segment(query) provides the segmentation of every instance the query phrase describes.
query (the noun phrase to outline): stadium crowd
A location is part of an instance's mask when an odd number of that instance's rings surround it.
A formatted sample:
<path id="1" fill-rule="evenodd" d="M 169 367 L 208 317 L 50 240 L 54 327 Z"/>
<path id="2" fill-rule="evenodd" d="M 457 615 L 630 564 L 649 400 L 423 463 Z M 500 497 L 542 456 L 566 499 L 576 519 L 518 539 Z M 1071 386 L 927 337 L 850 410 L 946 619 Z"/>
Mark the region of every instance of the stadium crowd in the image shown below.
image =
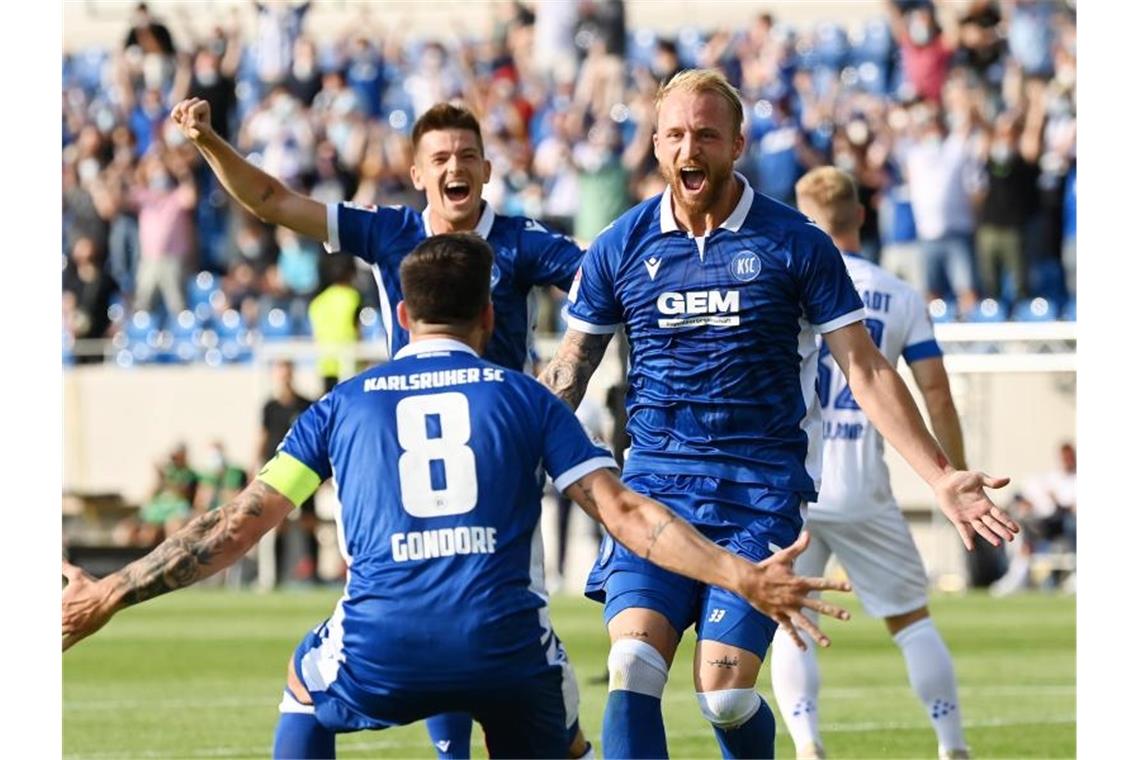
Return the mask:
<path id="1" fill-rule="evenodd" d="M 188 96 L 209 101 L 215 129 L 265 170 L 320 201 L 423 206 L 409 179 L 411 125 L 434 102 L 460 98 L 480 115 L 493 174 L 483 196 L 501 213 L 527 215 L 585 244 L 629 206 L 664 189 L 652 151 L 654 95 L 660 83 L 687 66 L 717 67 L 739 88 L 745 103 L 747 148 L 737 167 L 760 192 L 793 204 L 795 181 L 813 166 L 831 162 L 855 175 L 867 212 L 862 234 L 864 253 L 925 291 L 936 318 L 982 321 L 1071 319 L 1075 314 L 1075 14 L 1071 3 L 1025 0 L 958 3 L 894 0 L 855 29 L 828 23 L 797 29 L 761 12 L 743 29 L 682 28 L 674 37 L 627 27 L 621 0 L 571 2 L 499 3 L 489 37 L 454 28 L 429 39 L 411 37 L 365 4 L 346 13 L 344 34 L 318 38 L 305 32 L 307 4 L 253 3 L 203 31 L 185 15 L 163 18 L 140 3 L 120 48 L 78 50 L 63 56 L 62 118 L 64 343 L 66 361 L 243 361 L 253 340 L 313 334 L 309 303 L 328 286 L 343 287 L 349 258 L 323 255 L 317 242 L 264 225 L 233 203 L 168 118 L 171 105 Z M 364 269 L 350 281 L 360 291 L 360 336 L 376 334 L 376 287 Z M 539 330 L 560 331 L 559 308 L 546 308 Z M 239 14 L 254 14 L 253 34 L 242 34 Z"/>

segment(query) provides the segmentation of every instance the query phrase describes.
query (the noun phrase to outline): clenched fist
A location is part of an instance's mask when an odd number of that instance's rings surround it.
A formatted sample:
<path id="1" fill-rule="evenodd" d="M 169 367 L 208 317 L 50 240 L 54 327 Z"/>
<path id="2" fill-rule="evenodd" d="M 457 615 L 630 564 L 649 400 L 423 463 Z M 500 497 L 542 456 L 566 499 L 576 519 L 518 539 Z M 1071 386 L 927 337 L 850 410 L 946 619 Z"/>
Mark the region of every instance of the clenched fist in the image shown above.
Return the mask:
<path id="1" fill-rule="evenodd" d="M 180 129 L 185 138 L 192 142 L 197 143 L 214 134 L 211 125 L 211 113 L 209 103 L 199 98 L 191 98 L 180 101 L 173 109 L 170 117 Z"/>

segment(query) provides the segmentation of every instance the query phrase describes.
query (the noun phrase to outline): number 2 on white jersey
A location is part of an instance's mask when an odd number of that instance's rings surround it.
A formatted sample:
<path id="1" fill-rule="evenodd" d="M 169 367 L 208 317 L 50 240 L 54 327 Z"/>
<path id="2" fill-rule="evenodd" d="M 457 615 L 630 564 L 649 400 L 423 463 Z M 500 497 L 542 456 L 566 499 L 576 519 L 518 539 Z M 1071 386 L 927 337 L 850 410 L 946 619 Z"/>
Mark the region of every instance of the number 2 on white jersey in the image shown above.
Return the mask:
<path id="1" fill-rule="evenodd" d="M 425 518 L 467 513 L 477 504 L 478 488 L 474 451 L 467 445 L 471 434 L 470 412 L 467 397 L 460 393 L 445 393 L 405 397 L 396 405 L 396 415 L 398 441 L 403 452 L 398 461 L 401 498 L 405 511 L 414 516 Z M 438 491 L 433 488 L 432 461 L 441 463 L 443 486 Z M 429 420 L 433 416 L 438 427 L 437 433 L 429 437 Z"/>

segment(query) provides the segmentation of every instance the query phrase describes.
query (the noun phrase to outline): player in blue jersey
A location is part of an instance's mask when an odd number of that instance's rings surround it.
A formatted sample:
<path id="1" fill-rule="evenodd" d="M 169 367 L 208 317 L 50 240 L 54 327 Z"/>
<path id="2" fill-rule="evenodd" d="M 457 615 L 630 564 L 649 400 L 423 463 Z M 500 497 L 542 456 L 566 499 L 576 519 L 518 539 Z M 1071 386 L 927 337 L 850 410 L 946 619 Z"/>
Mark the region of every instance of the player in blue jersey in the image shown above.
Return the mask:
<path id="1" fill-rule="evenodd" d="M 497 322 L 484 358 L 508 368 L 529 368 L 535 318 L 535 288 L 550 285 L 568 290 L 583 253 L 570 238 L 550 232 L 533 219 L 497 215 L 482 199 L 482 187 L 490 179 L 491 165 L 485 158 L 480 127 L 472 112 L 446 103 L 435 104 L 417 119 L 412 130 L 414 161 L 410 174 L 416 188 L 425 191 L 429 203 L 423 214 L 406 207 L 359 207 L 351 203 L 323 204 L 296 193 L 243 158 L 211 129 L 209 104 L 199 98 L 181 101 L 172 111 L 172 119 L 200 151 L 225 188 L 249 211 L 262 219 L 324 242 L 328 252 L 350 252 L 370 265 L 377 284 L 389 357 L 407 344 L 407 332 L 396 321 L 394 307 L 402 298 L 398 273 L 400 262 L 419 242 L 436 232 L 472 231 L 487 240 L 495 251 L 491 280 Z M 454 715 L 430 719 L 427 730 L 440 758 L 468 758 L 471 720 Z M 575 745 L 576 752 L 584 751 L 586 741 L 581 735 Z"/>
<path id="2" fill-rule="evenodd" d="M 822 424 L 822 473 L 819 497 L 806 514 L 813 540 L 810 548 L 796 561 L 799 571 L 819 575 L 833 554 L 844 568 L 869 616 L 881 618 L 905 658 L 909 679 L 936 732 L 939 758 L 968 758 L 953 662 L 927 608 L 927 575 L 905 519 L 892 494 L 882 438 L 853 399 L 828 352 L 821 352 L 818 384 Z M 943 361 L 922 294 L 858 254 L 863 213 L 853 178 L 831 166 L 814 168 L 796 183 L 797 206 L 831 236 L 865 305 L 867 330 L 889 363 L 907 360 L 929 413 L 932 429 L 954 467 L 966 468 L 962 431 Z M 772 645 L 772 687 L 800 759 L 824 757 L 819 724 L 819 667 L 812 647 L 800 652 L 779 632 Z"/>
<path id="3" fill-rule="evenodd" d="M 493 255 L 488 244 L 469 234 L 445 234 L 424 241 L 401 265 L 405 298 L 396 311 L 412 340 L 394 359 L 339 384 L 301 416 L 255 481 L 231 503 L 197 518 L 142 559 L 98 581 L 64 562 L 63 649 L 98 630 L 119 609 L 194 583 L 234 563 L 325 480 L 335 476 L 341 507 L 337 516 L 338 540 L 349 569 L 344 594 L 329 618 L 303 638 L 291 660 L 274 747 L 274 757 L 333 757 L 336 734 L 405 724 L 448 709 L 470 713 L 483 724 L 490 756 L 565 758 L 569 749 L 565 696 L 566 660 L 549 622 L 539 527 L 541 493 L 546 474 L 632 553 L 676 573 L 732 589 L 766 612 L 819 633 L 800 611 L 803 607 L 846 619 L 845 611 L 807 596 L 816 589 L 846 589 L 848 585 L 791 575 L 793 560 L 807 545 L 807 535 L 765 562 L 754 564 L 716 546 L 668 508 L 621 485 L 610 453 L 592 443 L 569 409 L 532 378 L 478 358 L 492 334 L 493 315 L 488 286 Z"/>
<path id="4" fill-rule="evenodd" d="M 377 284 L 390 357 L 408 342 L 407 332 L 396 322 L 394 308 L 402 298 L 398 273 L 400 262 L 420 241 L 433 234 L 470 230 L 488 241 L 496 253 L 492 273 L 492 297 L 496 313 L 495 329 L 484 358 L 513 370 L 527 367 L 535 317 L 534 288 L 552 285 L 567 291 L 583 254 L 573 239 L 549 231 L 534 219 L 498 215 L 482 198 L 483 185 L 490 179 L 491 163 L 485 159 L 479 122 L 470 111 L 444 102 L 433 106 L 416 120 L 412 133 L 414 160 L 410 175 L 416 188 L 425 192 L 429 204 L 422 214 L 408 207 L 361 207 L 350 203 L 324 204 L 299 194 L 244 159 L 210 127 L 209 103 L 192 98 L 175 105 L 171 118 L 201 153 L 227 191 L 247 210 L 265 222 L 280 225 L 322 242 L 329 252 L 349 252 L 370 265 Z"/>
<path id="5" fill-rule="evenodd" d="M 569 295 L 568 331 L 541 380 L 572 406 L 577 405 L 614 329 L 624 324 L 631 348 L 627 403 L 631 444 L 623 475 L 629 488 L 670 504 L 713 540 L 754 561 L 794 541 L 802 526 L 801 508 L 817 496 L 820 440 L 816 376 L 816 335 L 821 334 L 866 415 L 934 490 L 942 508 L 970 548 L 975 533 L 995 543 L 1010 539 L 1017 525 L 989 500 L 982 487 L 1002 487 L 1008 480 L 956 470 L 925 428 L 904 384 L 867 335 L 862 302 L 828 236 L 796 210 L 754 192 L 732 168 L 744 147 L 740 97 L 719 72 L 693 69 L 676 75 L 658 91 L 655 153 L 668 185 L 664 193 L 631 209 L 600 234 L 589 249 Z M 605 543 L 590 577 L 586 594 L 603 602 L 610 638 L 610 690 L 603 723 L 603 754 L 610 758 L 666 756 L 667 750 L 660 700 L 680 636 L 692 624 L 697 628 L 694 679 L 700 710 L 713 727 L 724 757 L 770 757 L 774 751 L 775 717 L 753 687 L 778 621 L 759 613 L 726 589 L 702 585 L 651 566 L 619 545 Z"/>

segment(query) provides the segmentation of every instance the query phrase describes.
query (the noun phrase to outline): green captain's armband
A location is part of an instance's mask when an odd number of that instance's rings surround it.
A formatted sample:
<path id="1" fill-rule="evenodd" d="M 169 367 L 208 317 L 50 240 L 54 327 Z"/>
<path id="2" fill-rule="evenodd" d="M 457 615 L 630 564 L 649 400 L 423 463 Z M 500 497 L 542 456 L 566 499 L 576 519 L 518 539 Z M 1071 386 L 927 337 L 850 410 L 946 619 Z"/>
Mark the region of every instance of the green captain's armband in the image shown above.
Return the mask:
<path id="1" fill-rule="evenodd" d="M 300 461 L 285 452 L 278 452 L 271 460 L 264 465 L 257 475 L 256 479 L 272 487 L 286 497 L 294 506 L 298 506 L 314 494 L 321 482 L 320 476 Z"/>

